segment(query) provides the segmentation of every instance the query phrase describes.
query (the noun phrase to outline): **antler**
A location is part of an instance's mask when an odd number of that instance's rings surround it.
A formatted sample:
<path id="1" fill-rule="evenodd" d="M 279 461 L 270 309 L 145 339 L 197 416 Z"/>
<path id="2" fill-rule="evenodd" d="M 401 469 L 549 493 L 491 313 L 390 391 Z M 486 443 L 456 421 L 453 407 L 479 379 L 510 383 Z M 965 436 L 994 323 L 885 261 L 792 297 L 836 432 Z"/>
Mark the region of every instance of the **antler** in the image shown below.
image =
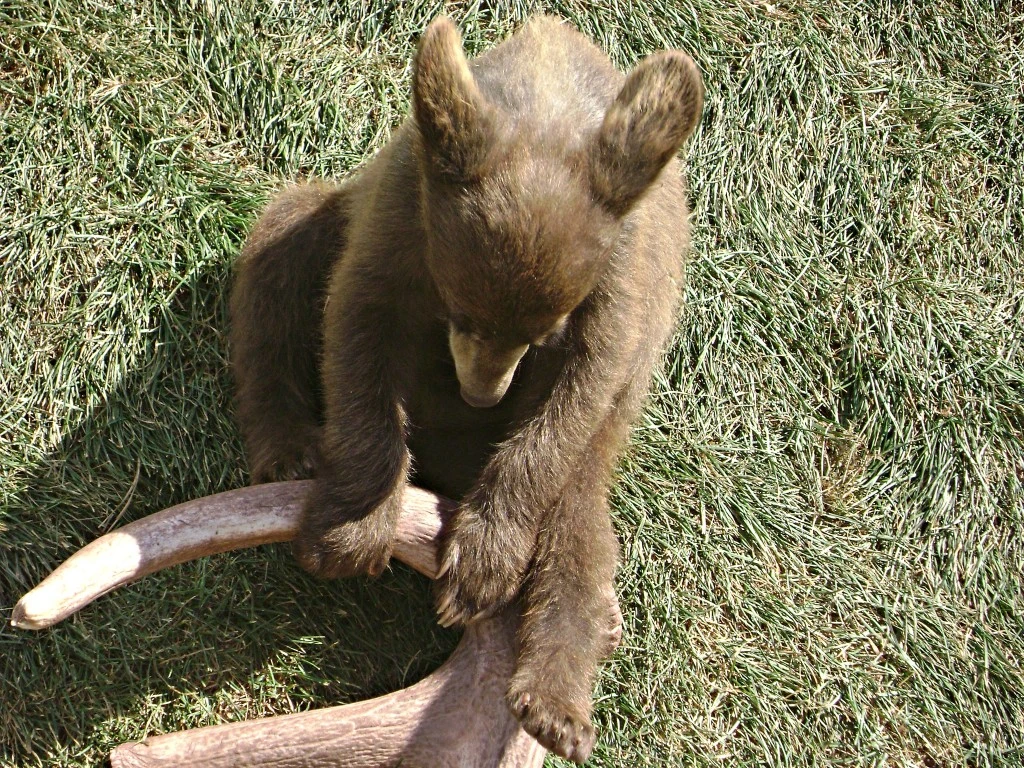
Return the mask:
<path id="1" fill-rule="evenodd" d="M 350 705 L 156 736 L 117 747 L 111 755 L 112 768 L 149 768 L 188 765 L 204 768 L 271 766 L 278 768 L 379 768 L 386 766 L 512 768 L 535 768 L 541 765 L 546 751 L 521 729 L 504 700 L 514 663 L 514 636 L 518 617 L 512 610 L 469 627 L 447 663 L 414 686 L 382 697 Z M 49 627 L 109 591 L 148 574 L 188 560 L 233 549 L 289 540 L 294 535 L 309 480 L 262 485 L 218 494 L 164 510 L 102 537 L 76 553 L 16 604 L 11 623 L 27 630 Z M 451 502 L 419 489 L 409 488 L 397 536 L 395 556 L 431 578 L 437 574 L 436 543 L 444 517 L 453 507 Z"/>
<path id="2" fill-rule="evenodd" d="M 38 630 L 52 626 L 106 593 L 149 574 L 194 559 L 232 550 L 291 540 L 297 530 L 300 507 L 312 481 L 293 481 L 259 485 L 221 493 L 187 502 L 150 515 L 99 538 L 77 552 L 16 604 L 10 622 L 17 628 Z M 395 547 L 395 557 L 431 578 L 437 576 L 436 537 L 454 503 L 418 488 L 407 489 Z"/>

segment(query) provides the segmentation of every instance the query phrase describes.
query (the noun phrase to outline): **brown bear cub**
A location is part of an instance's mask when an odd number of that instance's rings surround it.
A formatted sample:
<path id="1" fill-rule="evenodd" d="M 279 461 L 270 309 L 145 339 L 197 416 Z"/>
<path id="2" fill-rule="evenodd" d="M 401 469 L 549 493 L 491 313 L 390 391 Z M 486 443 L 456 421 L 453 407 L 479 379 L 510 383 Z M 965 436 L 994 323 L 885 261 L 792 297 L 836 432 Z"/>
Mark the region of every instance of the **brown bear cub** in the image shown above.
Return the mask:
<path id="1" fill-rule="evenodd" d="M 267 208 L 244 246 L 231 305 L 233 363 L 238 384 L 238 410 L 255 482 L 315 475 L 295 553 L 303 567 L 323 578 L 381 572 L 388 562 L 404 490 L 410 481 L 460 501 L 443 540 L 437 607 L 444 625 L 471 622 L 521 600 L 517 666 L 507 700 L 526 730 L 559 755 L 583 762 L 592 750 L 591 694 L 598 663 L 610 647 L 619 612 L 611 587 L 618 549 L 606 506 L 613 471 L 675 322 L 689 240 L 684 188 L 674 156 L 697 124 L 704 100 L 700 74 L 689 56 L 673 51 L 651 55 L 624 78 L 597 47 L 555 19 L 542 16 L 481 57 L 467 61 L 454 25 L 436 19 L 424 33 L 415 62 L 412 116 L 362 172 L 339 186 L 306 185 L 287 191 Z"/>

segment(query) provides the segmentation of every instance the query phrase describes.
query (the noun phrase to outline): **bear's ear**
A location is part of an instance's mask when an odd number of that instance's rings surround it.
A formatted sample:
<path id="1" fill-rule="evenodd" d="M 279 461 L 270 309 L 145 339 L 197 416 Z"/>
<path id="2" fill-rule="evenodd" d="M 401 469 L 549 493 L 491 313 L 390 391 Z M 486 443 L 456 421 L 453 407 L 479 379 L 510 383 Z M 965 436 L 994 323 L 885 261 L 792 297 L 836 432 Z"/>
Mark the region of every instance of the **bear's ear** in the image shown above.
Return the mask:
<path id="1" fill-rule="evenodd" d="M 609 211 L 618 216 L 624 215 L 655 180 L 661 170 L 695 129 L 702 111 L 704 91 L 700 72 L 691 57 L 679 51 L 666 51 L 648 57 L 634 68 L 605 116 L 590 154 L 590 177 L 595 196 Z"/>
<path id="2" fill-rule="evenodd" d="M 413 104 L 415 119 L 421 135 L 426 158 L 434 172 L 449 181 L 458 182 L 471 180 L 479 176 L 494 143 L 495 111 L 485 100 L 474 79 L 462 48 L 461 38 L 454 24 L 445 17 L 439 17 L 428 26 L 421 39 L 415 62 L 413 81 Z"/>

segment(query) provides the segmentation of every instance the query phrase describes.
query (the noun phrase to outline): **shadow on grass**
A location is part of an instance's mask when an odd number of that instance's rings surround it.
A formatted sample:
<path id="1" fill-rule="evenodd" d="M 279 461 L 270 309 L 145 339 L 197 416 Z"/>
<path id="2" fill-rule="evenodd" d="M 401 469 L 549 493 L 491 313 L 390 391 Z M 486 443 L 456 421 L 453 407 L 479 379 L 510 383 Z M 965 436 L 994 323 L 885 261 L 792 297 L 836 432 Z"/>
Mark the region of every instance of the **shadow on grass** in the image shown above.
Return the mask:
<path id="1" fill-rule="evenodd" d="M 428 581 L 399 565 L 376 581 L 359 579 L 319 583 L 300 570 L 285 547 L 265 547 L 206 558 L 155 574 L 103 598 L 53 628 L 37 633 L 14 630 L 7 624 L 14 601 L 78 548 L 110 529 L 181 501 L 239 486 L 245 482 L 241 446 L 231 418 L 231 386 L 223 341 L 229 271 L 216 267 L 179 291 L 155 327 L 144 364 L 98 395 L 101 404 L 67 432 L 42 465 L 5 479 L 7 504 L 0 511 L 0 763 L 6 765 L 97 764 L 104 756 L 82 746 L 96 744 L 105 752 L 122 741 L 168 731 L 360 700 L 408 685 L 433 670 L 455 645 L 457 634 L 436 627 Z"/>

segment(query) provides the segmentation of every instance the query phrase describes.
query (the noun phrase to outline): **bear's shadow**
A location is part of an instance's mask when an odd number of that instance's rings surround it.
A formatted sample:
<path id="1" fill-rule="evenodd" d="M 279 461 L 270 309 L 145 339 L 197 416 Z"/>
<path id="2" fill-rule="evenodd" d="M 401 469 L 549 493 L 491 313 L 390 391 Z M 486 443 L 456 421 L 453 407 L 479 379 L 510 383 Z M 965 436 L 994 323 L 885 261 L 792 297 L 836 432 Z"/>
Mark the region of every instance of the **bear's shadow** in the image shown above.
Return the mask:
<path id="1" fill-rule="evenodd" d="M 231 384 L 224 344 L 229 269 L 222 264 L 180 291 L 161 317 L 148 347 L 153 355 L 99 397 L 100 404 L 72 427 L 30 475 L 14 476 L 0 522 L 5 529 L 0 540 L 0 699 L 0 755 L 14 764 L 76 753 L 85 741 L 107 748 L 159 732 L 356 701 L 409 685 L 437 667 L 456 644 L 458 634 L 437 628 L 428 580 L 397 564 L 380 578 L 319 582 L 300 570 L 285 546 L 271 546 L 214 556 L 168 569 L 106 595 L 65 621 L 38 633 L 11 629 L 9 612 L 18 598 L 82 545 L 117 526 L 185 500 L 241 486 L 246 482 L 241 445 L 232 417 Z"/>

